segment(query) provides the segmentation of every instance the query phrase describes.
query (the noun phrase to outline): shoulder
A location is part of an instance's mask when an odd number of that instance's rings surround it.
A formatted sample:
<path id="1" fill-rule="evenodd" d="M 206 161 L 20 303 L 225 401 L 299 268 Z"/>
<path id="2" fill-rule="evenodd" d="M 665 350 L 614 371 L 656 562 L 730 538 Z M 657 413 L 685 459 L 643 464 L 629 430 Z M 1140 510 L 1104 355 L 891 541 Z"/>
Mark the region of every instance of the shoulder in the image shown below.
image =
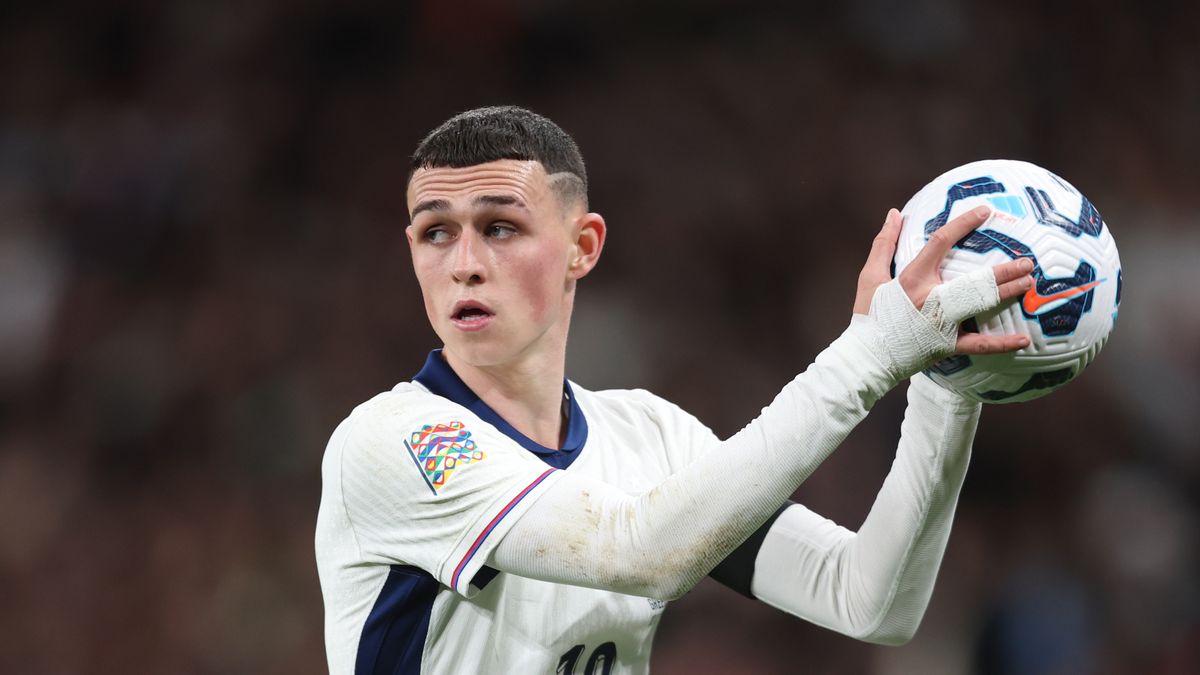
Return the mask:
<path id="1" fill-rule="evenodd" d="M 399 425 L 403 426 L 440 416 L 461 414 L 466 409 L 458 404 L 445 398 L 431 393 L 419 385 L 405 381 L 389 391 L 382 392 L 359 405 L 351 412 L 346 421 L 357 427 L 392 426 Z"/>
<path id="2" fill-rule="evenodd" d="M 353 453 L 381 442 L 387 445 L 392 445 L 429 425 L 447 424 L 464 416 L 465 408 L 449 400 L 431 393 L 415 383 L 404 382 L 392 389 L 378 394 L 355 407 L 339 424 L 333 433 L 326 451 L 326 461 L 332 453 L 338 455 L 348 451 Z"/>
<path id="3" fill-rule="evenodd" d="M 683 418 L 693 420 L 692 416 L 677 405 L 645 389 L 611 389 L 592 392 L 571 384 L 583 408 L 610 417 L 615 417 L 633 422 L 649 420 L 658 423 Z"/>
<path id="4" fill-rule="evenodd" d="M 588 391 L 586 397 L 580 396 L 581 407 L 593 418 L 601 420 L 607 430 L 617 438 L 638 439 L 638 443 L 648 442 L 645 447 L 660 447 L 663 451 L 670 467 L 682 466 L 709 447 L 716 439 L 711 430 L 689 413 L 670 401 L 643 389 Z"/>

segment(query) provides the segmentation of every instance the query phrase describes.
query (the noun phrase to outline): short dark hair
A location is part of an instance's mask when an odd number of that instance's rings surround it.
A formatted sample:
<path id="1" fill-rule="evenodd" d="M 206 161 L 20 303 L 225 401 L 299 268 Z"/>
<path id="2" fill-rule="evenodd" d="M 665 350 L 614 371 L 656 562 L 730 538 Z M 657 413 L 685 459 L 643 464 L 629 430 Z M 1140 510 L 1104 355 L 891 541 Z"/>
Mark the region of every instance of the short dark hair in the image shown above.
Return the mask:
<path id="1" fill-rule="evenodd" d="M 412 157 L 412 170 L 423 168 L 464 167 L 505 159 L 540 162 L 548 175 L 567 174 L 554 180 L 552 185 L 564 201 L 579 199 L 587 206 L 587 177 L 583 159 L 577 145 L 570 135 L 546 117 L 517 106 L 494 106 L 474 109 L 457 114 L 433 130 L 421 141 Z"/>

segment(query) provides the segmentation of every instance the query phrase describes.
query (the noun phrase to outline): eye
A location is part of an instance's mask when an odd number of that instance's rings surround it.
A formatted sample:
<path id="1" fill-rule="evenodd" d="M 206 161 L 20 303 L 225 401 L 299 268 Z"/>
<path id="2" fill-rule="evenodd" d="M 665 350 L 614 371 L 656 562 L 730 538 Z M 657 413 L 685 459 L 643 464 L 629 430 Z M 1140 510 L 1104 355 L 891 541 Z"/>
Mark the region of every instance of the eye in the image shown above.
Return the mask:
<path id="1" fill-rule="evenodd" d="M 485 227 L 484 232 L 485 236 L 495 239 L 506 239 L 514 236 L 518 233 L 516 227 L 505 221 L 496 221 Z"/>
<path id="2" fill-rule="evenodd" d="M 435 225 L 427 228 L 422 232 L 422 239 L 430 243 L 443 243 L 451 239 L 451 234 L 443 227 L 439 225 Z"/>

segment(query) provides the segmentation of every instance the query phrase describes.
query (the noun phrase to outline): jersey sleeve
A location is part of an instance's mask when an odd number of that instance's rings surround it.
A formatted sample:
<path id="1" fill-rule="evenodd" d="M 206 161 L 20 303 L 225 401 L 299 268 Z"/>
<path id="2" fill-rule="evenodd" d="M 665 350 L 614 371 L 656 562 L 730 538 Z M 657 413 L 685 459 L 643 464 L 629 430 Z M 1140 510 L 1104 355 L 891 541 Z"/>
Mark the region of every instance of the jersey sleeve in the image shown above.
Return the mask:
<path id="1" fill-rule="evenodd" d="M 896 457 L 871 510 L 857 533 L 849 530 L 799 505 L 789 506 L 772 525 L 758 553 L 752 583 L 752 594 L 770 605 L 846 635 L 881 644 L 901 644 L 912 638 L 928 605 L 949 535 L 957 502 L 966 474 L 981 406 L 935 384 L 923 374 L 913 377 Z"/>
<path id="2" fill-rule="evenodd" d="M 645 406 L 647 416 L 659 427 L 662 436 L 664 449 L 673 472 L 693 461 L 712 446 L 719 445 L 720 440 L 712 430 L 692 415 L 675 404 L 644 390 L 634 390 L 629 394 Z M 720 583 L 747 597 L 754 597 L 751 588 L 757 555 L 760 547 L 776 518 L 785 511 L 792 502 L 786 500 L 767 521 L 711 570 L 709 576 Z"/>
<path id="3" fill-rule="evenodd" d="M 879 331 L 869 323 L 855 322 L 817 358 L 810 367 L 787 384 L 760 415 L 724 442 L 702 442 L 690 460 L 675 466 L 655 484 L 633 494 L 575 472 L 564 472 L 493 551 L 492 558 L 499 570 L 544 581 L 574 584 L 661 599 L 678 598 L 756 531 L 847 435 L 880 396 L 894 384 L 893 373 L 874 348 Z"/>
<path id="4" fill-rule="evenodd" d="M 392 392 L 378 396 L 354 411 L 344 427 L 340 446 L 341 490 L 345 509 L 362 561 L 379 564 L 406 564 L 421 568 L 463 596 L 474 594 L 470 582 L 507 530 L 553 481 L 557 473 L 461 406 L 422 392 Z"/>

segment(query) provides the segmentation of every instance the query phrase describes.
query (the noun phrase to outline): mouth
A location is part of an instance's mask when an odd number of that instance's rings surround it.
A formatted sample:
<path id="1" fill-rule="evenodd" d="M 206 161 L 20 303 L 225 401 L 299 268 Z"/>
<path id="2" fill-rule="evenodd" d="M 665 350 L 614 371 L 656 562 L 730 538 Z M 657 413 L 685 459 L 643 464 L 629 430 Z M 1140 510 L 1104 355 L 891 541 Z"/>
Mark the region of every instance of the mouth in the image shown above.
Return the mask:
<path id="1" fill-rule="evenodd" d="M 494 313 L 484 304 L 474 301 L 460 301 L 454 305 L 450 318 L 453 324 L 463 330 L 478 330 L 483 328 L 493 319 Z"/>

